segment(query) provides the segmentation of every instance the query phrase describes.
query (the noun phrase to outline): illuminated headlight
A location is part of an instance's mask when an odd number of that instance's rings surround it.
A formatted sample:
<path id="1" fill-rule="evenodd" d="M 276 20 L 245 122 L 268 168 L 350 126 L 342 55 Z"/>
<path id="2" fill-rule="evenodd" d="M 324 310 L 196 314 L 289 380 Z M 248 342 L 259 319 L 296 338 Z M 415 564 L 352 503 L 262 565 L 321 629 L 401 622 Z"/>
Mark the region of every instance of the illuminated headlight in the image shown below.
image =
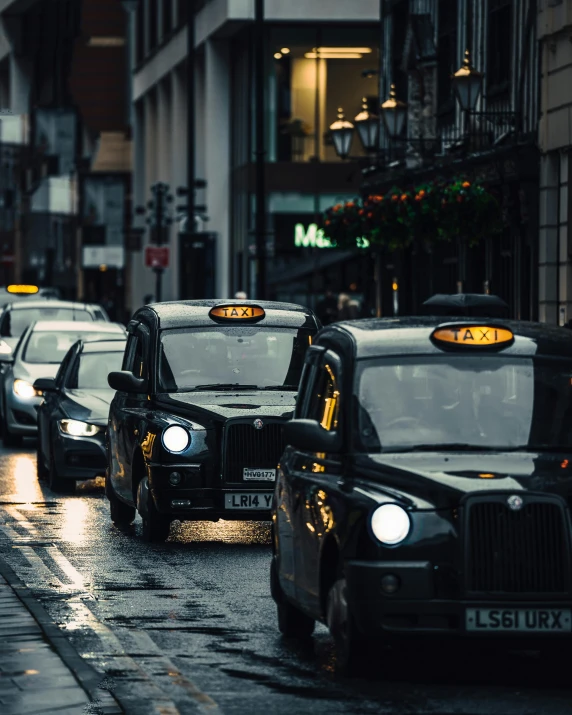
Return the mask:
<path id="1" fill-rule="evenodd" d="M 173 425 L 165 429 L 162 436 L 162 443 L 166 450 L 172 453 L 180 453 L 186 450 L 190 443 L 190 435 L 188 431 L 179 425 Z"/>
<path id="2" fill-rule="evenodd" d="M 373 513 L 371 517 L 371 528 L 374 535 L 381 543 L 389 545 L 395 545 L 403 541 L 409 533 L 411 528 L 411 523 L 408 513 L 401 507 L 395 504 L 384 504 L 377 508 Z"/>
<path id="3" fill-rule="evenodd" d="M 99 426 L 81 421 L 70 419 L 63 419 L 59 421 L 60 428 L 63 433 L 71 436 L 80 437 L 94 436 L 104 429 Z"/>
<path id="4" fill-rule="evenodd" d="M 13 388 L 16 395 L 24 399 L 29 399 L 38 396 L 38 394 L 33 385 L 28 382 L 24 380 L 18 379 L 14 380 Z"/>

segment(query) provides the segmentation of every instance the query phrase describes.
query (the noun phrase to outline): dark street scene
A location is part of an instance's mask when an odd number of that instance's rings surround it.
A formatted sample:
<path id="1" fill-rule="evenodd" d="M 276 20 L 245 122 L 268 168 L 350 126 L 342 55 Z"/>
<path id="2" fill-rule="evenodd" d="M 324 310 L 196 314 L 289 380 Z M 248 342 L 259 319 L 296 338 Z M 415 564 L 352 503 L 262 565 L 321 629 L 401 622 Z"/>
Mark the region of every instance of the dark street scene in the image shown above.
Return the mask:
<path id="1" fill-rule="evenodd" d="M 0 715 L 572 715 L 572 55 L 572 0 L 0 0 Z"/>

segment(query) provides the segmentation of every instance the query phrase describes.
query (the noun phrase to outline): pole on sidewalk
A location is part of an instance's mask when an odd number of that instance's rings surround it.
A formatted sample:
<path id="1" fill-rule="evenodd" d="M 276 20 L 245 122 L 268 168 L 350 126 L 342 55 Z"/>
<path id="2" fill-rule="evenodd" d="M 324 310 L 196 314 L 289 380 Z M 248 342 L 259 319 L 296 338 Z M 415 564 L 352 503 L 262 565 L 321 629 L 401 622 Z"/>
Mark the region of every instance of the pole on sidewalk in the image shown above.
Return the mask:
<path id="1" fill-rule="evenodd" d="M 256 270 L 256 298 L 263 300 L 266 296 L 266 211 L 265 178 L 264 103 L 265 53 L 264 20 L 264 0 L 255 0 L 254 53 L 255 81 L 255 153 L 256 157 L 255 206 Z"/>

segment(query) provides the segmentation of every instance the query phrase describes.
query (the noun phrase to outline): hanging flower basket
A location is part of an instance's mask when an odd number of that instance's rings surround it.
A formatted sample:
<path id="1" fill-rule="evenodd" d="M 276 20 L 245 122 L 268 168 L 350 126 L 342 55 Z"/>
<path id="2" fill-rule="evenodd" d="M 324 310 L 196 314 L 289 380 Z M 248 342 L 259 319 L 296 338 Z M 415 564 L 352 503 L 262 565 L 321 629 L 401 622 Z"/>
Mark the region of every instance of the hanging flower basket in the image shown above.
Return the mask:
<path id="1" fill-rule="evenodd" d="M 438 241 L 466 240 L 469 246 L 477 245 L 483 238 L 498 234 L 502 229 L 502 217 L 498 201 L 483 185 L 461 177 L 449 181 L 437 180 L 406 189 L 395 187 L 385 194 L 373 195 L 334 206 L 325 212 L 322 223 L 323 232 L 337 248 L 354 248 L 362 244 L 362 237 L 367 238 L 373 246 L 384 247 L 392 251 L 407 248 L 414 244 L 429 248 Z"/>

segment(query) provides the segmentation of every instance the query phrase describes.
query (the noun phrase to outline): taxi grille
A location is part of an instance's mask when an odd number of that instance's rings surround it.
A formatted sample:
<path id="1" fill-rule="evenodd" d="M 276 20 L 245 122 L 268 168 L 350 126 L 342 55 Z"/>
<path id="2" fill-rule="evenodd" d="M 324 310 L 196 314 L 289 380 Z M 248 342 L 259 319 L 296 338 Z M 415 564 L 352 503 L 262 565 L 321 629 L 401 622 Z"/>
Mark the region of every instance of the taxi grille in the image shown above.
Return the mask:
<path id="1" fill-rule="evenodd" d="M 243 483 L 243 468 L 260 469 L 276 469 L 285 448 L 282 432 L 283 423 L 265 423 L 262 429 L 258 430 L 251 424 L 235 424 L 227 426 L 224 443 L 223 478 L 228 483 Z M 252 487 L 268 486 L 272 482 L 254 481 L 247 482 Z"/>
<path id="2" fill-rule="evenodd" d="M 467 572 L 467 588 L 471 593 L 529 594 L 564 593 L 569 588 L 568 578 L 569 550 L 566 529 L 566 515 L 558 504 L 543 502 L 526 503 L 520 511 L 511 511 L 505 503 L 498 501 L 477 502 L 469 506 L 466 527 L 468 567 Z"/>

